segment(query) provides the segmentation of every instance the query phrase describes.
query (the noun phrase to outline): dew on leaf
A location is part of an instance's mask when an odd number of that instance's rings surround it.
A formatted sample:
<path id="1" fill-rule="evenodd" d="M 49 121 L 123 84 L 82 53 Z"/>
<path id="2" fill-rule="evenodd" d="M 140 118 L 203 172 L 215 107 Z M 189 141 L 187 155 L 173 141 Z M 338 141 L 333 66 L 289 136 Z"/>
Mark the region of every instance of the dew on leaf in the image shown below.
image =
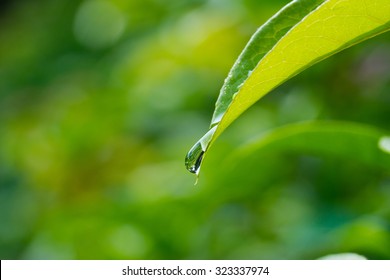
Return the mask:
<path id="1" fill-rule="evenodd" d="M 217 125 L 216 125 L 209 130 L 190 150 L 187 154 L 185 158 L 185 165 L 188 171 L 197 175 L 199 174 L 200 167 L 203 159 L 203 156 L 209 146 L 211 139 L 215 132 L 217 127 Z"/>
<path id="2" fill-rule="evenodd" d="M 202 160 L 204 152 L 200 143 L 201 142 L 197 142 L 190 150 L 187 154 L 185 160 L 185 164 L 188 171 L 192 173 L 198 174 Z"/>

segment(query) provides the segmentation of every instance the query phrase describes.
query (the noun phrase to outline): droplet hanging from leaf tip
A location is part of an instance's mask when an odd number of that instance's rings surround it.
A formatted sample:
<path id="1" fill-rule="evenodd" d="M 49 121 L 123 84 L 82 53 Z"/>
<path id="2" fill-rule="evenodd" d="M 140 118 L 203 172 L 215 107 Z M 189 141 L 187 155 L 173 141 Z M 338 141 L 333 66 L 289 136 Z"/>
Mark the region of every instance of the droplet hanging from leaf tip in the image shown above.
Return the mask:
<path id="1" fill-rule="evenodd" d="M 199 175 L 200 167 L 201 166 L 204 154 L 209 146 L 212 138 L 216 130 L 217 126 L 214 126 L 193 146 L 187 154 L 185 158 L 185 165 L 188 171 L 197 175 L 198 176 Z"/>
<path id="2" fill-rule="evenodd" d="M 187 154 L 185 160 L 185 164 L 188 171 L 195 174 L 198 174 L 204 153 L 204 151 L 200 142 L 197 142 L 191 149 Z"/>

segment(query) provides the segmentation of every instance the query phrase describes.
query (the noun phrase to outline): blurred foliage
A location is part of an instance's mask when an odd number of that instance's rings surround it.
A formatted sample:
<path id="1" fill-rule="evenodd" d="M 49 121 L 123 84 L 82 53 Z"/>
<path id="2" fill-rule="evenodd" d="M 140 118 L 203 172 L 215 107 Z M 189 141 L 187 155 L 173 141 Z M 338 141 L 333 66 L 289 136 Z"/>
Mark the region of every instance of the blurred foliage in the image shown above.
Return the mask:
<path id="1" fill-rule="evenodd" d="M 283 6 L 287 1 L 226 0 L 146 1 L 104 0 L 73 1 L 55 0 L 19 1 L 2 1 L 0 22 L 0 258 L 5 259 L 293 259 L 318 258 L 327 254 L 352 251 L 370 258 L 390 259 L 390 168 L 331 153 L 304 149 L 260 149 L 232 164 L 231 153 L 250 139 L 281 126 L 308 120 L 345 121 L 359 123 L 385 132 L 390 130 L 390 34 L 384 34 L 320 63 L 277 89 L 253 107 L 220 138 L 205 162 L 199 184 L 193 187 L 194 179 L 184 168 L 184 155 L 200 134 L 206 130 L 218 92 L 229 69 L 255 29 Z M 330 150 L 341 142 L 327 138 L 316 139 Z M 298 133 L 295 139 L 304 147 L 311 140 Z M 388 142 L 383 142 L 382 153 L 388 153 Z M 363 144 L 356 153 L 367 153 Z"/>

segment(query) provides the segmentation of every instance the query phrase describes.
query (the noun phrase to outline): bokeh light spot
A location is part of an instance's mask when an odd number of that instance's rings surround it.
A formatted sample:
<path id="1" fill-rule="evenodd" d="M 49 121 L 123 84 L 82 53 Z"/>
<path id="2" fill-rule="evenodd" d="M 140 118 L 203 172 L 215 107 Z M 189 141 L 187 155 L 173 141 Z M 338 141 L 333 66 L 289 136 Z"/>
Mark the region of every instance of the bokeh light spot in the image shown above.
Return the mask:
<path id="1" fill-rule="evenodd" d="M 380 138 L 379 141 L 378 145 L 381 150 L 385 152 L 390 154 L 390 136 L 384 136 Z"/>
<path id="2" fill-rule="evenodd" d="M 124 225 L 115 229 L 110 237 L 110 242 L 112 247 L 116 253 L 124 257 L 131 258 L 143 258 L 147 252 L 149 248 L 149 244 L 142 233 L 138 229 L 131 225 Z"/>
<path id="3" fill-rule="evenodd" d="M 124 32 L 126 20 L 124 14 L 115 6 L 108 1 L 98 0 L 90 0 L 81 4 L 76 14 L 74 24 L 74 32 L 77 39 L 82 45 L 92 49 L 100 49 L 108 47 L 117 41 Z"/>

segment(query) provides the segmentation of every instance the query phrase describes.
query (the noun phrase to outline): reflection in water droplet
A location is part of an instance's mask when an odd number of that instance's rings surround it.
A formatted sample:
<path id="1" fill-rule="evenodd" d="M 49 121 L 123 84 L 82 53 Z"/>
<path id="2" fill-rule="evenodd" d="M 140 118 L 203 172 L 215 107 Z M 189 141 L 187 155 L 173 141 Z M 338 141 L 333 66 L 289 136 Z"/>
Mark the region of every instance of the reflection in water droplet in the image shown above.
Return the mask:
<path id="1" fill-rule="evenodd" d="M 390 153 L 390 136 L 384 136 L 380 138 L 378 144 L 379 148 L 383 151 L 387 153 Z"/>
<path id="2" fill-rule="evenodd" d="M 198 174 L 199 169 L 201 164 L 204 152 L 202 148 L 202 146 L 200 142 L 197 142 L 191 149 L 186 156 L 185 160 L 185 164 L 188 171 L 192 173 Z"/>
<path id="3" fill-rule="evenodd" d="M 192 147 L 186 156 L 185 160 L 185 164 L 188 171 L 197 175 L 199 174 L 200 167 L 202 162 L 203 156 L 209 145 L 212 137 L 214 134 L 216 130 L 217 126 L 214 126 Z"/>

